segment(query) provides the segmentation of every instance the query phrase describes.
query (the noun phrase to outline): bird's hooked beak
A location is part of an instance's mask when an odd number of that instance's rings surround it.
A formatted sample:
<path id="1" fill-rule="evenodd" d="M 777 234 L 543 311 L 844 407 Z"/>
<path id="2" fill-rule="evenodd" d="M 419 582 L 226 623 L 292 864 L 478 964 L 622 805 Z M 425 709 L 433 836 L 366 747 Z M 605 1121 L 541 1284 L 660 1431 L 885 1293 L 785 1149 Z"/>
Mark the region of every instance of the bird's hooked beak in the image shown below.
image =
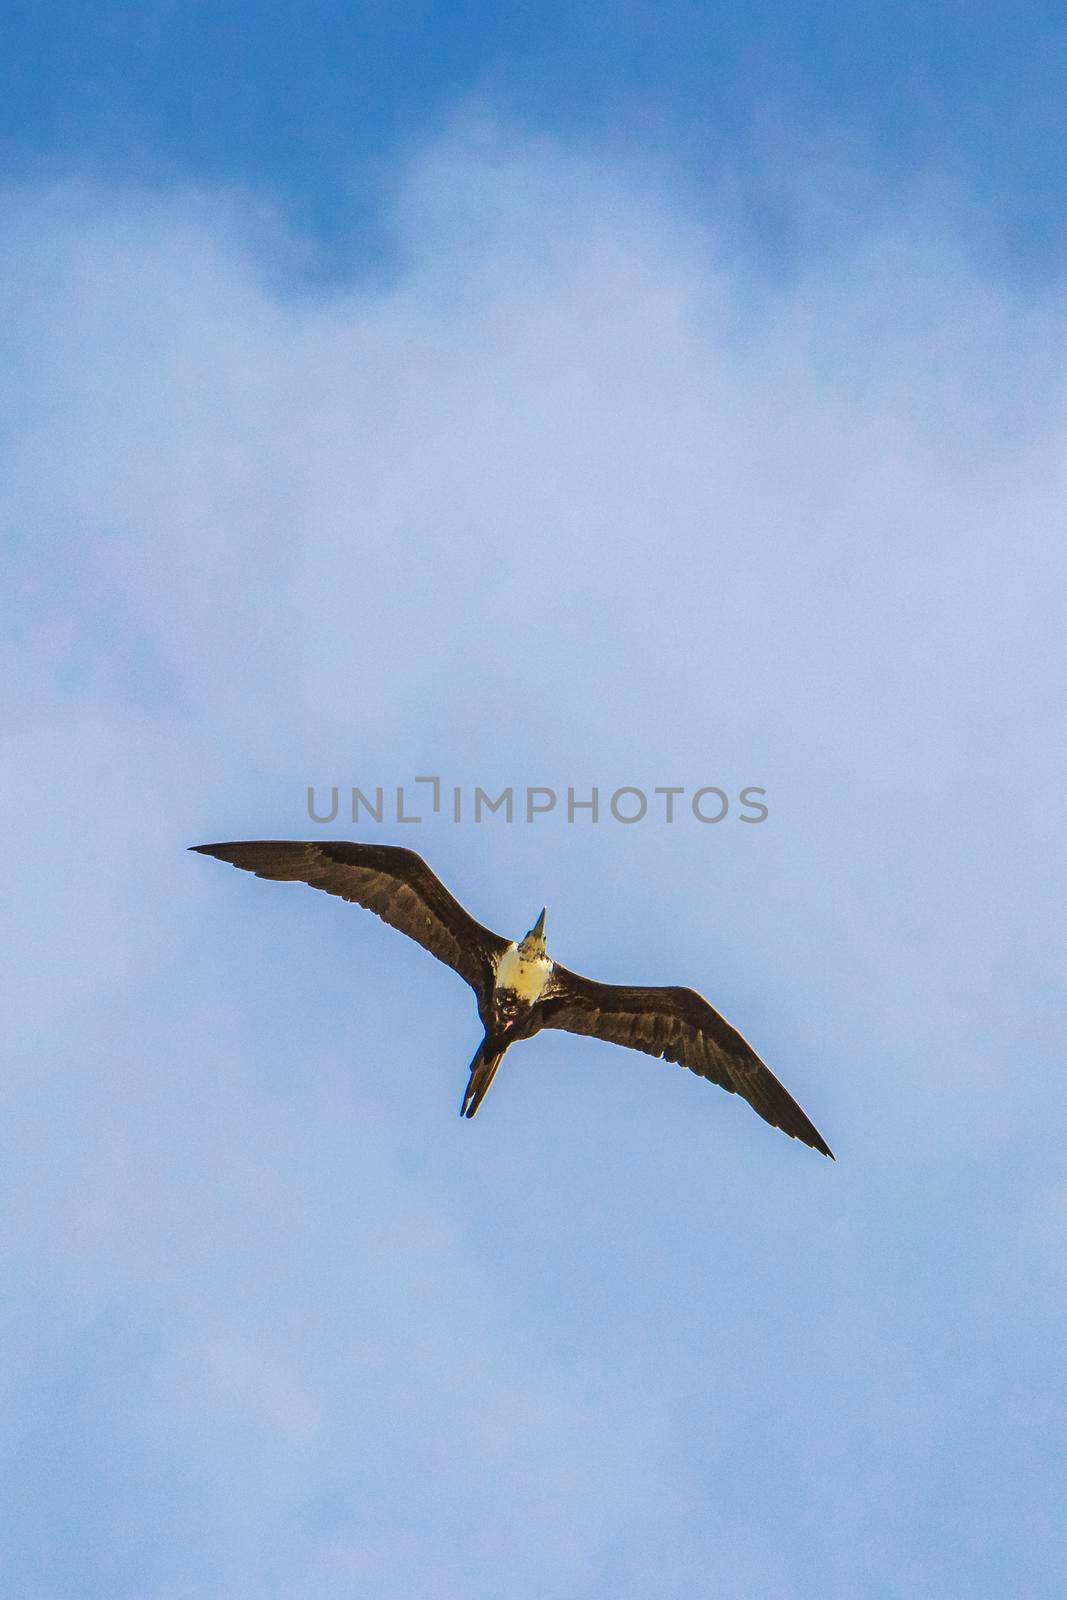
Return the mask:
<path id="1" fill-rule="evenodd" d="M 535 941 L 543 947 L 545 943 L 544 932 L 546 916 L 546 908 L 543 908 L 536 922 L 526 936 L 526 940 Z"/>

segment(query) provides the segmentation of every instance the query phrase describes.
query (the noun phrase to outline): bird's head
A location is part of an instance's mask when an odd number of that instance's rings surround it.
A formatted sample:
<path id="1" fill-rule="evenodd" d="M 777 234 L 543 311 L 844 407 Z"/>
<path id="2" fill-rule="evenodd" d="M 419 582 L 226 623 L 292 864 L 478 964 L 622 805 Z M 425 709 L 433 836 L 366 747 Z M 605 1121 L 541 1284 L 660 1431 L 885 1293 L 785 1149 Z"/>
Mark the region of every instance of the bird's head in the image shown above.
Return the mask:
<path id="1" fill-rule="evenodd" d="M 546 943 L 544 933 L 546 914 L 546 910 L 543 908 L 533 927 L 526 933 L 519 946 L 520 953 L 526 960 L 544 956 L 546 952 Z"/>

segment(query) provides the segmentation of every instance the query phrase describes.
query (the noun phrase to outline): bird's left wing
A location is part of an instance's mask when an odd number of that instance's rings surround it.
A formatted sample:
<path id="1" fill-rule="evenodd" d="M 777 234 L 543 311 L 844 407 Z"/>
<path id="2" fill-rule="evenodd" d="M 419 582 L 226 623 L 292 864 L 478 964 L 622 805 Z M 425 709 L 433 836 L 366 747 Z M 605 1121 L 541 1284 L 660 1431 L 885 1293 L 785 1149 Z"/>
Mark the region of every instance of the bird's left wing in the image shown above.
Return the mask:
<path id="1" fill-rule="evenodd" d="M 691 989 L 676 987 L 642 988 L 602 984 L 570 972 L 556 963 L 548 992 L 542 1003 L 542 1025 L 599 1038 L 674 1062 L 746 1099 L 764 1120 L 833 1159 L 831 1150 L 803 1111 L 743 1038 L 704 998 Z"/>
<path id="2" fill-rule="evenodd" d="M 492 964 L 509 942 L 482 926 L 457 902 L 418 853 L 403 847 L 339 841 L 252 841 L 202 845 L 191 848 L 267 879 L 302 882 L 365 907 L 408 936 L 452 968 L 470 984 L 483 1005 L 492 987 Z"/>

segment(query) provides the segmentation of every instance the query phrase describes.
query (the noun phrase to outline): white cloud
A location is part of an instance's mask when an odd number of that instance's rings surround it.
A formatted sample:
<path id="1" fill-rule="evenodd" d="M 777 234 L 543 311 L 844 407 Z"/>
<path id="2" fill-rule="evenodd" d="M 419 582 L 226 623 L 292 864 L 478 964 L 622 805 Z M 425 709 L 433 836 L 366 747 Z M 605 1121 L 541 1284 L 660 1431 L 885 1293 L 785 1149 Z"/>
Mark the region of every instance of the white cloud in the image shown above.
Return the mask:
<path id="1" fill-rule="evenodd" d="M 197 1597 L 214 1593 L 395 1594 L 519 1595 L 692 1593 L 854 1596 L 874 1563 L 892 1594 L 1003 1593 L 975 1509 L 1043 1595 L 1057 1464 L 1002 1374 L 1006 1360 L 1061 1403 L 1042 1318 L 1024 1324 L 1002 1277 L 1011 1239 L 1021 1282 L 1062 1244 L 1062 1211 L 1047 1203 L 1056 1022 L 1051 1000 L 1061 876 L 1050 859 L 1063 686 L 1054 595 L 1062 580 L 1063 348 L 1058 291 L 1035 305 L 984 275 L 922 207 L 773 287 L 740 257 L 729 227 L 697 227 L 668 195 L 550 145 L 457 141 L 424 153 L 398 191 L 396 278 L 314 289 L 284 279 L 294 245 L 241 196 L 11 190 L 4 206 L 5 517 L 15 556 L 6 746 L 14 968 L 5 1002 L 16 1056 L 6 1078 L 5 1239 L 13 1289 L 5 1382 L 15 1472 L 75 1430 L 80 1451 L 37 1498 L 4 1553 L 30 1592 Z M 773 815 L 764 829 L 425 826 L 410 836 L 485 920 L 516 928 L 547 898 L 561 958 L 610 976 L 696 983 L 753 1037 L 842 1154 L 833 1171 L 687 1075 L 581 1041 L 544 1038 L 517 1051 L 474 1127 L 454 1117 L 477 1025 L 452 976 L 349 908 L 239 878 L 181 852 L 201 837 L 303 833 L 306 782 L 396 783 L 428 769 L 459 783 L 766 783 Z M 923 1501 L 951 1471 L 936 1561 L 924 1547 Z M 1002 1460 L 1028 1463 L 1029 1524 L 1003 1482 Z M 35 1550 L 59 1538 L 69 1555 L 37 1575 Z"/>

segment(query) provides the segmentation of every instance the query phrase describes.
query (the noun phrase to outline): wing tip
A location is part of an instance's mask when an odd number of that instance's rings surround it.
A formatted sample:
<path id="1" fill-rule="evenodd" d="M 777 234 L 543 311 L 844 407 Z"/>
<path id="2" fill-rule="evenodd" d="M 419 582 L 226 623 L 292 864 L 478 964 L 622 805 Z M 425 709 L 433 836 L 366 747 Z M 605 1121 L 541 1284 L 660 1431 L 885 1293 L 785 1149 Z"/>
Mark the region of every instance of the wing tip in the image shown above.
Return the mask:
<path id="1" fill-rule="evenodd" d="M 189 852 L 202 854 L 209 857 L 229 862 L 234 865 L 238 864 L 233 858 L 232 852 L 237 848 L 233 843 L 217 842 L 186 847 Z"/>
<path id="2" fill-rule="evenodd" d="M 819 1134 L 813 1128 L 812 1133 L 813 1137 L 805 1133 L 798 1133 L 791 1135 L 800 1140 L 818 1153 L 836 1163 L 836 1156 Z"/>

